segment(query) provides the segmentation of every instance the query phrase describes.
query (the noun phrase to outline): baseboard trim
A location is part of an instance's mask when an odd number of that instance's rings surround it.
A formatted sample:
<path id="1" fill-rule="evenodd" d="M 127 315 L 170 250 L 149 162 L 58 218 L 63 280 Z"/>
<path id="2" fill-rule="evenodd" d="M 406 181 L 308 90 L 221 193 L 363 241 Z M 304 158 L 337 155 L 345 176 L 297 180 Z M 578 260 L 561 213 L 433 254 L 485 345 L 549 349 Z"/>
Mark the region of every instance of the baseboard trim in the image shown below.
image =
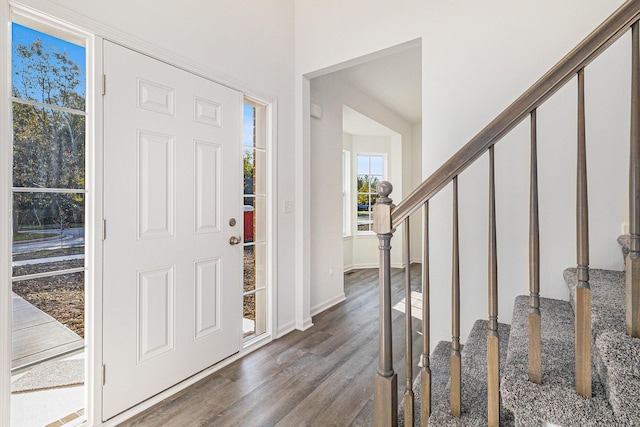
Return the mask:
<path id="1" fill-rule="evenodd" d="M 303 320 L 303 322 L 296 322 L 296 327 L 295 327 L 297 330 L 304 331 L 312 327 L 313 325 L 312 319 L 311 317 L 309 317 Z"/>
<path id="2" fill-rule="evenodd" d="M 338 304 L 346 300 L 346 296 L 345 296 L 344 292 L 339 295 L 326 301 L 311 308 L 310 313 L 312 317 Z"/>
<path id="3" fill-rule="evenodd" d="M 278 328 L 276 338 L 279 338 L 295 330 L 295 321 L 292 321 Z"/>
<path id="4" fill-rule="evenodd" d="M 362 264 L 353 264 L 344 267 L 344 274 L 352 270 L 364 269 L 379 268 L 379 263 L 364 263 Z M 402 263 L 392 263 L 391 266 L 393 268 L 405 268 L 406 263 L 400 262 Z M 411 260 L 411 264 L 415 263 L 419 264 L 423 263 L 421 259 Z"/>
<path id="5" fill-rule="evenodd" d="M 351 270 L 362 269 L 377 268 L 379 267 L 379 263 L 375 262 L 377 263 L 370 263 L 356 264 L 352 264 L 351 266 Z"/>

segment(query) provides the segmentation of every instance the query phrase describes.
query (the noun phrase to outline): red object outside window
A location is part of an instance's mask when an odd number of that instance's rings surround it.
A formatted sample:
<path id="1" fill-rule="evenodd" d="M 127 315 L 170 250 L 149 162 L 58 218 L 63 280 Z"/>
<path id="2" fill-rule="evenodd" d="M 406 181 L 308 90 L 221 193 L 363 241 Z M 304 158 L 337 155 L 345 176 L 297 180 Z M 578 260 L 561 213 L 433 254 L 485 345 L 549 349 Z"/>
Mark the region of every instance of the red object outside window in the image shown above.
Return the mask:
<path id="1" fill-rule="evenodd" d="M 254 207 L 249 205 L 244 205 L 244 242 L 252 242 L 254 239 Z"/>

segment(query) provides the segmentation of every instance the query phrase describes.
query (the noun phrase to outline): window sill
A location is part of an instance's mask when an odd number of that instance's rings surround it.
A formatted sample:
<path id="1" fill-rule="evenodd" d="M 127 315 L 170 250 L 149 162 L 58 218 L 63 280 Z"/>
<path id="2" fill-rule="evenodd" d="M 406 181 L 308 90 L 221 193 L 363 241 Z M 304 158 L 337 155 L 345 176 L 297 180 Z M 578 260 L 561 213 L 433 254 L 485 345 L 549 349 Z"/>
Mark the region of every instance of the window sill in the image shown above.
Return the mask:
<path id="1" fill-rule="evenodd" d="M 377 237 L 377 234 L 375 232 L 371 231 L 369 232 L 358 232 L 356 236 L 359 237 L 364 237 L 373 238 Z"/>

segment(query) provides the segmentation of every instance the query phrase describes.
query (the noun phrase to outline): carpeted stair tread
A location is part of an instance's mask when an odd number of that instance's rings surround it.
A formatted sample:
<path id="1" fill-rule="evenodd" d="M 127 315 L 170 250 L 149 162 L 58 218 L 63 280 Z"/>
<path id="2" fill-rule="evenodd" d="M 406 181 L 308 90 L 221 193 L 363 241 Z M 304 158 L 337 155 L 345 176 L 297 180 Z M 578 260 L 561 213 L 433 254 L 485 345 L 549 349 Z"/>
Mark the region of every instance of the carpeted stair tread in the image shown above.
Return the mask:
<path id="1" fill-rule="evenodd" d="M 625 272 L 601 270 L 590 270 L 590 283 L 592 298 L 591 312 L 594 362 L 601 381 L 610 404 L 618 420 L 619 425 L 640 425 L 640 402 L 637 397 L 640 393 L 640 376 L 637 371 L 640 364 L 640 354 L 637 349 L 640 345 L 640 339 L 630 338 L 626 335 L 625 317 Z M 565 279 L 574 296 L 577 279 L 575 269 L 566 269 L 564 275 Z"/>
<path id="2" fill-rule="evenodd" d="M 591 309 L 592 335 L 594 339 L 600 334 L 607 331 L 625 332 L 625 273 L 620 271 L 616 271 L 596 269 L 589 269 L 589 282 L 591 290 Z M 577 272 L 575 268 L 569 268 L 564 271 L 563 275 L 566 283 L 569 288 L 571 296 L 571 304 L 574 309 L 575 299 L 575 291 L 577 283 Z"/>
<path id="3" fill-rule="evenodd" d="M 430 418 L 430 425 L 439 427 L 454 426 L 487 426 L 487 392 L 486 377 L 487 373 L 486 354 L 487 320 L 478 320 L 474 325 L 462 352 L 462 412 L 460 420 L 450 415 L 450 399 L 448 386 L 440 399 L 434 403 L 432 414 Z M 509 325 L 500 323 L 499 327 L 500 345 L 500 361 L 501 373 L 506 359 L 510 330 Z M 514 426 L 513 415 L 509 411 L 502 409 L 500 426 Z"/>
<path id="4" fill-rule="evenodd" d="M 450 377 L 450 364 L 451 342 L 447 341 L 440 341 L 430 356 L 430 364 L 432 384 L 432 406 L 441 399 L 447 389 L 447 387 Z M 414 384 L 414 388 L 418 393 L 419 397 L 420 385 L 419 377 Z"/>
<path id="5" fill-rule="evenodd" d="M 632 426 L 640 424 L 640 385 L 640 339 L 628 337 L 625 333 L 615 332 L 604 332 L 597 337 L 595 346 L 599 355 L 598 362 L 601 375 L 609 396 L 609 401 L 618 420 L 618 425 L 625 426 Z"/>
<path id="6" fill-rule="evenodd" d="M 567 427 L 604 426 L 617 425 L 612 409 L 607 400 L 604 388 L 595 370 L 592 379 L 593 398 L 589 399 L 578 396 L 575 392 L 574 314 L 569 302 L 544 298 L 540 298 L 540 308 L 542 315 L 542 365 L 543 385 L 538 385 L 528 381 L 528 296 L 518 296 L 515 301 L 507 359 L 501 386 L 503 405 L 514 412 L 518 426 L 539 425 L 543 421 Z"/>

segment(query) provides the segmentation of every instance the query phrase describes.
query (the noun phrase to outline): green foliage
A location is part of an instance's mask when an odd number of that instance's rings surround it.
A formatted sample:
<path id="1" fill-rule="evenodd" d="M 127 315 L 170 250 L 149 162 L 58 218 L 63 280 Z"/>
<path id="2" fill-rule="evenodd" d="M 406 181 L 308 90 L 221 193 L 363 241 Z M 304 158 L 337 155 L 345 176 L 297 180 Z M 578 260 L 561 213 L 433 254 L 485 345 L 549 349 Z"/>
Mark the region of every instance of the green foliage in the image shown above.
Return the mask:
<path id="1" fill-rule="evenodd" d="M 248 150 L 245 150 L 244 155 L 244 178 L 253 178 L 254 176 L 254 165 L 253 152 Z"/>
<path id="2" fill-rule="evenodd" d="M 61 188 L 84 189 L 85 159 L 85 117 L 79 114 L 14 101 L 13 106 L 13 187 Z M 15 48 L 15 63 L 12 88 L 12 95 L 20 99 L 53 105 L 70 109 L 84 111 L 85 105 L 82 70 L 65 52 L 61 53 L 53 46 L 43 45 L 42 40 L 38 39 L 28 45 L 18 44 Z M 26 193 L 15 193 L 14 224 L 63 225 L 67 223 L 84 221 L 84 198 L 77 194 L 38 195 Z"/>
<path id="3" fill-rule="evenodd" d="M 377 198 L 376 189 L 377 184 L 380 182 L 380 177 L 376 176 L 364 175 L 357 175 L 357 190 L 358 194 L 357 199 L 357 205 L 368 205 L 370 200 L 372 205 Z"/>

